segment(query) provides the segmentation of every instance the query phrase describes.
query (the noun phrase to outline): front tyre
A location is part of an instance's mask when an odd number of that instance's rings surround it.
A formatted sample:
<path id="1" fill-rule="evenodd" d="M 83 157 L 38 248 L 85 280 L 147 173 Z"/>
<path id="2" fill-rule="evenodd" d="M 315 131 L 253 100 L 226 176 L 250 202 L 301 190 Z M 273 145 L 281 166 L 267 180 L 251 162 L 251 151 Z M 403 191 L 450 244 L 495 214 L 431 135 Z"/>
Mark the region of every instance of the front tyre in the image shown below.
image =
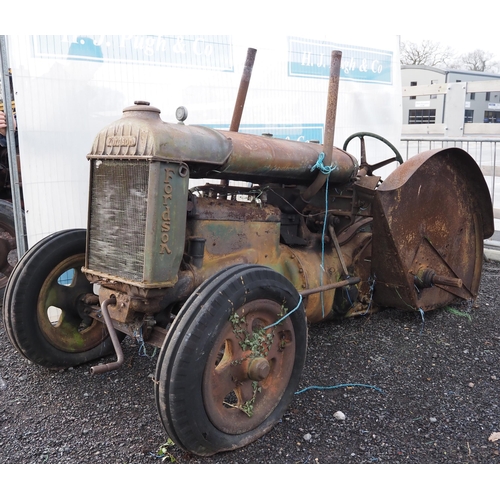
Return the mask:
<path id="1" fill-rule="evenodd" d="M 6 287 L 3 305 L 3 315 L 5 328 L 11 342 L 23 356 L 35 363 L 48 368 L 64 368 L 79 365 L 104 356 L 112 351 L 112 343 L 104 325 L 86 315 L 83 299 L 86 294 L 92 293 L 92 286 L 81 271 L 85 261 L 86 230 L 74 229 L 57 232 L 40 241 L 25 254 L 14 269 Z"/>
<path id="2" fill-rule="evenodd" d="M 181 448 L 198 455 L 207 456 L 247 445 L 267 433 L 281 418 L 297 389 L 305 361 L 307 344 L 307 323 L 304 309 L 300 303 L 300 296 L 291 283 L 279 273 L 263 266 L 244 265 L 231 268 L 209 279 L 196 290 L 177 316 L 170 330 L 159 358 L 156 376 L 156 396 L 160 417 L 168 434 Z"/>

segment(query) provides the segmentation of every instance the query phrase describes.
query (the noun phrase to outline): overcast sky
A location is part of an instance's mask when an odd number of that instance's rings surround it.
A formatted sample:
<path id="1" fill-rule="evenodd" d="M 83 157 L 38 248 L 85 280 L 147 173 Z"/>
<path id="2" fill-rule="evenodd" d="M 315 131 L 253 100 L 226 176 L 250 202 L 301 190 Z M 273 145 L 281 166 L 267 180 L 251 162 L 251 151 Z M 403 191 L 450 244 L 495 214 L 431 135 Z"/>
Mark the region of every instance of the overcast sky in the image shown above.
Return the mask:
<path id="1" fill-rule="evenodd" d="M 416 3 L 399 3 L 392 0 L 357 0 L 353 2 L 325 2 L 312 5 L 305 2 L 288 3 L 263 0 L 235 2 L 231 0 L 221 0 L 157 3 L 166 7 L 165 15 L 152 15 L 156 6 L 145 6 L 138 16 L 131 15 L 129 9 L 123 7 L 123 0 L 88 0 L 75 4 L 77 15 L 65 15 L 63 24 L 60 17 L 51 14 L 61 9 L 62 0 L 45 0 L 39 3 L 28 0 L 16 0 L 16 2 L 3 2 L 0 23 L 5 25 L 2 31 L 14 34 L 40 32 L 41 20 L 45 33 L 77 33 L 81 32 L 104 33 L 137 33 L 145 30 L 149 33 L 230 33 L 249 31 L 257 37 L 262 33 L 270 32 L 274 33 L 299 34 L 312 31 L 316 35 L 326 32 L 331 40 L 341 39 L 343 34 L 360 39 L 386 37 L 393 31 L 406 34 L 401 37 L 408 40 L 431 39 L 451 47 L 461 54 L 480 49 L 493 53 L 500 61 L 500 44 L 498 40 L 498 3 L 492 0 L 475 0 L 471 4 L 420 0 Z"/>

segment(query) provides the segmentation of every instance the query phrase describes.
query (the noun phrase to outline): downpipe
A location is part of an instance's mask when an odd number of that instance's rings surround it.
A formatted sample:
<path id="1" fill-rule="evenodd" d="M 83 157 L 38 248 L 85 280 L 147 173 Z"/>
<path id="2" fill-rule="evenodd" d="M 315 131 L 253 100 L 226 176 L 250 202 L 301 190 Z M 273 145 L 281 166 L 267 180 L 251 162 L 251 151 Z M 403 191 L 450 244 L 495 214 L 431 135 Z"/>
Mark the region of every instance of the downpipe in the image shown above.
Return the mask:
<path id="1" fill-rule="evenodd" d="M 102 314 L 117 357 L 116 361 L 111 363 L 98 365 L 90 368 L 91 375 L 104 373 L 115 370 L 121 367 L 124 361 L 124 356 L 122 348 L 108 311 L 108 305 L 116 304 L 116 297 L 113 296 L 103 301 L 101 305 Z"/>

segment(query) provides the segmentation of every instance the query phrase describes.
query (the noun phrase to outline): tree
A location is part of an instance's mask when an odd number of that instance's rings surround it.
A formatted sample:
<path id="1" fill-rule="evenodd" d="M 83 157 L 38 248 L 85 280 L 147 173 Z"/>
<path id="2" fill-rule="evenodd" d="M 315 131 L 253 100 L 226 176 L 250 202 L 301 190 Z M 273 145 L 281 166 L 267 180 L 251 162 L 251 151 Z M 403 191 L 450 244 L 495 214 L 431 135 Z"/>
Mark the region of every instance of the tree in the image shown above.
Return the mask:
<path id="1" fill-rule="evenodd" d="M 480 49 L 477 49 L 472 52 L 462 55 L 459 59 L 459 63 L 462 68 L 472 71 L 485 72 L 495 72 L 495 73 L 499 71 L 499 62 L 492 60 L 493 54 L 484 51 Z"/>
<path id="2" fill-rule="evenodd" d="M 448 47 L 443 47 L 437 42 L 429 40 L 424 40 L 420 43 L 417 43 L 409 41 L 401 41 L 400 46 L 400 62 L 404 65 L 422 65 L 440 67 L 445 67 L 450 64 L 454 56 L 452 49 Z"/>
<path id="3" fill-rule="evenodd" d="M 446 69 L 455 69 L 482 72 L 500 73 L 500 62 L 493 59 L 493 54 L 480 49 L 477 49 L 469 53 L 456 56 L 451 48 L 441 46 L 440 43 L 430 40 L 424 40 L 419 43 L 408 41 L 400 41 L 400 62 L 404 65 L 420 65 L 431 66 Z"/>

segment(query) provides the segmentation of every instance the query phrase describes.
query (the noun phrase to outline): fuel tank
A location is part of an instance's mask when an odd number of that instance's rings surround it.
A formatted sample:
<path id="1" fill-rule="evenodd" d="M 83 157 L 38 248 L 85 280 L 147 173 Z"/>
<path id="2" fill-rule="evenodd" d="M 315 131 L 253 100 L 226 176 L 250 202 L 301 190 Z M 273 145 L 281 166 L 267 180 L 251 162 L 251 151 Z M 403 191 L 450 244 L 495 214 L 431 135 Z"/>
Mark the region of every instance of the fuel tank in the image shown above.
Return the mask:
<path id="1" fill-rule="evenodd" d="M 182 163 L 189 167 L 190 178 L 208 178 L 241 180 L 255 183 L 272 182 L 305 185 L 309 185 L 318 174 L 310 170 L 317 162 L 324 149 L 321 144 L 290 141 L 282 139 L 218 130 L 203 126 L 166 123 L 161 120 L 159 109 L 141 101 L 136 101 L 135 105 L 125 108 L 121 118 L 104 129 L 97 135 L 88 158 L 141 159 Z M 356 176 L 358 169 L 358 164 L 355 158 L 343 150 L 333 148 L 332 155 L 333 170 L 330 176 L 330 182 L 339 183 L 348 182 Z"/>

